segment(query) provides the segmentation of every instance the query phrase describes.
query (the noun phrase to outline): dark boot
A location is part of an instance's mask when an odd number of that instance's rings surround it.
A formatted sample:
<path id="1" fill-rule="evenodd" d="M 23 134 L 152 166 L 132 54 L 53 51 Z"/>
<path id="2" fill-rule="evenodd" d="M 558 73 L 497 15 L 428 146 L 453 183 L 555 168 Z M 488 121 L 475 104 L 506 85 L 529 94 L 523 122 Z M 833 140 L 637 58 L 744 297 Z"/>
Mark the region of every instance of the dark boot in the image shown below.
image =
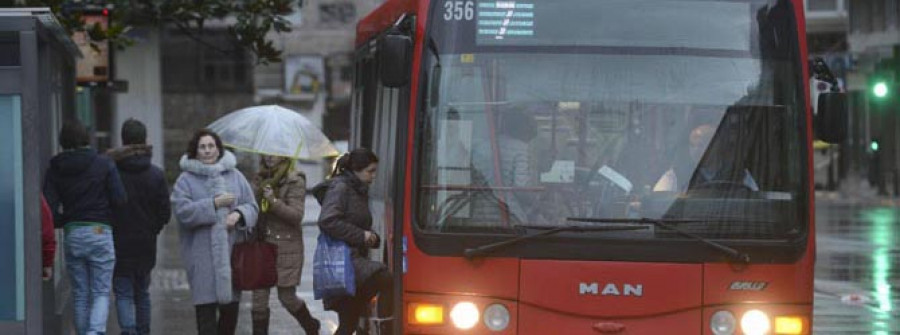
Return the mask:
<path id="1" fill-rule="evenodd" d="M 252 329 L 253 335 L 267 335 L 269 326 L 270 313 L 267 309 L 266 311 L 251 311 Z"/>
<path id="2" fill-rule="evenodd" d="M 218 335 L 234 335 L 236 330 L 239 310 L 239 302 L 228 303 L 230 304 L 219 305 Z"/>
<path id="3" fill-rule="evenodd" d="M 359 323 L 360 313 L 354 301 L 349 299 L 337 306 L 335 310 L 338 314 L 339 320 L 339 326 L 333 335 L 352 335 L 357 330 Z"/>
<path id="4" fill-rule="evenodd" d="M 318 335 L 320 327 L 320 322 L 312 316 L 308 308 L 304 302 L 299 309 L 289 312 L 299 323 L 304 330 L 307 335 Z"/>

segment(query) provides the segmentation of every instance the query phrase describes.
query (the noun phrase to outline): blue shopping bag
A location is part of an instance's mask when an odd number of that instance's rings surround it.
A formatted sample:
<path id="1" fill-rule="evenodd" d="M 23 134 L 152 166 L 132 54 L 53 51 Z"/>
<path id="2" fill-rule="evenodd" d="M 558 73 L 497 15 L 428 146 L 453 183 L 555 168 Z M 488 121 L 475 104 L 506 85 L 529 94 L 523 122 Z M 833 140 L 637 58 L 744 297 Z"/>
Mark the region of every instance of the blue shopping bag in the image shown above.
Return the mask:
<path id="1" fill-rule="evenodd" d="M 338 240 L 331 237 L 324 233 L 320 233 L 318 237 L 318 243 L 314 257 L 313 273 L 314 299 L 318 300 L 326 298 L 355 295 L 355 278 L 350 249 L 344 241 Z"/>

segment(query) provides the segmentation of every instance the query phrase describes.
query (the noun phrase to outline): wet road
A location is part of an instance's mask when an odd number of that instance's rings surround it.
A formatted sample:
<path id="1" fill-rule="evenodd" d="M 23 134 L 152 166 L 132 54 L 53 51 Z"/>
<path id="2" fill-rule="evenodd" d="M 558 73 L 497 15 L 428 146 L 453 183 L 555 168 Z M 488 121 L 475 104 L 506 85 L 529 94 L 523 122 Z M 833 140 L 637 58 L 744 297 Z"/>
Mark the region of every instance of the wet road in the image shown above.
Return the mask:
<path id="1" fill-rule="evenodd" d="M 820 196 L 816 213 L 817 221 L 817 262 L 815 272 L 814 334 L 900 334 L 900 208 L 884 201 L 857 202 L 842 200 L 827 200 Z"/>
<path id="2" fill-rule="evenodd" d="M 815 290 L 814 334 L 900 334 L 900 207 L 876 201 L 862 202 L 821 196 L 817 204 L 817 237 L 818 241 Z M 191 302 L 186 277 L 179 258 L 177 226 L 166 227 L 160 241 L 158 265 L 154 272 L 151 293 L 153 304 L 153 334 L 195 334 L 194 308 Z M 336 327 L 336 314 L 322 309 L 321 301 L 312 300 L 312 279 L 311 262 L 318 230 L 315 226 L 305 226 L 304 231 L 306 255 L 302 280 L 296 294 L 308 303 L 314 316 L 324 321 L 321 334 L 331 334 Z M 273 293 L 270 297 L 272 316 L 270 334 L 303 334 L 297 324 L 282 307 Z M 251 334 L 250 293 L 244 293 L 241 305 L 238 334 Z M 308 198 L 306 220 L 314 220 L 318 215 L 319 208 L 313 199 Z M 118 334 L 114 311 L 110 315 L 109 334 Z"/>

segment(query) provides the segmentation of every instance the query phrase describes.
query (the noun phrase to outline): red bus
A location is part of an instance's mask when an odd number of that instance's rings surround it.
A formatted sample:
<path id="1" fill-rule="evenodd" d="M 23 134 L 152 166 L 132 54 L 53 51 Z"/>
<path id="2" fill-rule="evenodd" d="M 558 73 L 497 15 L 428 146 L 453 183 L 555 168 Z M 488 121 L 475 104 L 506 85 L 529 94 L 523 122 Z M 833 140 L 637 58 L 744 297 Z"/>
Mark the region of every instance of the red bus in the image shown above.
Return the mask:
<path id="1" fill-rule="evenodd" d="M 380 174 L 370 191 L 375 224 L 389 241 L 380 256 L 396 274 L 393 333 L 428 334 L 805 334 L 811 333 L 815 250 L 811 158 L 814 119 L 818 136 L 836 143 L 844 134 L 845 100 L 837 92 L 820 95 L 817 113 L 811 112 L 802 0 L 388 0 L 357 24 L 351 145 L 373 148 L 381 159 Z M 817 65 L 816 76 L 828 77 Z"/>

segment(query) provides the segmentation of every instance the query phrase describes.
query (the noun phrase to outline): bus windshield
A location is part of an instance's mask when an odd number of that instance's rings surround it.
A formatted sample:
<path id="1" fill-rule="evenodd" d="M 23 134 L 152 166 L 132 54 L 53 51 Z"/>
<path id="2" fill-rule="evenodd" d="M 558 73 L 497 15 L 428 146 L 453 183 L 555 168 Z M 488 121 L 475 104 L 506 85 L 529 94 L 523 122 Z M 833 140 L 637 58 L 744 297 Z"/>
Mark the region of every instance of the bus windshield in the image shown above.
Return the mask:
<path id="1" fill-rule="evenodd" d="M 420 135 L 417 183 L 417 222 L 422 231 L 437 233 L 483 233 L 514 232 L 517 226 L 573 225 L 573 219 L 646 218 L 696 220 L 678 226 L 682 230 L 708 238 L 751 240 L 789 239 L 805 232 L 806 183 L 804 177 L 805 104 L 794 8 L 788 0 L 711 1 L 691 0 L 532 0 L 528 1 L 451 1 L 433 6 L 427 32 L 420 110 L 425 120 Z M 676 234 L 656 228 L 607 233 L 624 238 L 680 238 Z"/>

